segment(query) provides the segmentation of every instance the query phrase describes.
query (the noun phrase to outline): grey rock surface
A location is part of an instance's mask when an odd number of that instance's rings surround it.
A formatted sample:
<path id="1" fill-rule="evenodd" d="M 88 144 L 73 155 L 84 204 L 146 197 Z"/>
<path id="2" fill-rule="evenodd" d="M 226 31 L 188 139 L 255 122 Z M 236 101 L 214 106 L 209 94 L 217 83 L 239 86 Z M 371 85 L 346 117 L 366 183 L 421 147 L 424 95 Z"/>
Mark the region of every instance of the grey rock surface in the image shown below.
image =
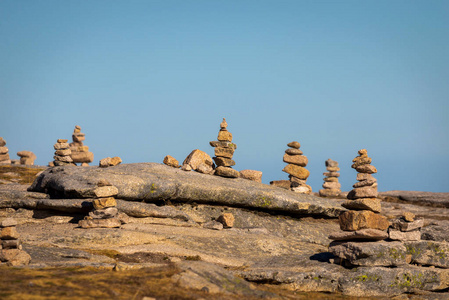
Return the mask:
<path id="1" fill-rule="evenodd" d="M 395 197 L 400 199 L 400 200 L 421 205 L 425 205 L 449 208 L 449 193 L 435 193 L 431 192 L 411 191 L 407 191 L 393 190 L 395 191 L 380 192 L 378 196 L 389 197 Z"/>

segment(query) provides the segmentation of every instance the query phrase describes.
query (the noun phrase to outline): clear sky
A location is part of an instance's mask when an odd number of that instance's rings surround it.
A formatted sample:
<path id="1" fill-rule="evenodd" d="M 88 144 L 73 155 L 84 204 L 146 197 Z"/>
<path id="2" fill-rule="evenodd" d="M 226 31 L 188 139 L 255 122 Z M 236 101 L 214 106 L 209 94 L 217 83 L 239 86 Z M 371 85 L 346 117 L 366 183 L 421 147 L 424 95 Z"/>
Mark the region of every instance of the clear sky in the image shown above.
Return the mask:
<path id="1" fill-rule="evenodd" d="M 53 145 L 59 137 L 70 139 L 75 125 L 80 125 L 86 136 L 85 143 L 95 155 L 94 165 L 107 156 L 120 156 L 125 163 L 161 162 L 168 153 L 181 161 L 195 148 L 214 155 L 208 141 L 216 140 L 221 120 L 225 116 L 237 147 L 234 157 L 237 170 L 252 169 L 263 171 L 263 183 L 273 180 L 288 179 L 282 158 L 288 142 L 298 140 L 309 161 L 309 183 L 316 192 L 322 187 L 325 159 L 332 158 L 340 163 L 342 189 L 348 191 L 356 181 L 356 171 L 349 167 L 359 148 L 366 148 L 378 170 L 379 191 L 410 190 L 449 192 L 449 0 L 329 1 L 235 0 L 86 1 L 0 0 L 0 135 L 6 140 L 12 159 L 17 159 L 16 152 L 29 149 L 37 155 L 36 164 L 44 165 L 53 160 Z"/>

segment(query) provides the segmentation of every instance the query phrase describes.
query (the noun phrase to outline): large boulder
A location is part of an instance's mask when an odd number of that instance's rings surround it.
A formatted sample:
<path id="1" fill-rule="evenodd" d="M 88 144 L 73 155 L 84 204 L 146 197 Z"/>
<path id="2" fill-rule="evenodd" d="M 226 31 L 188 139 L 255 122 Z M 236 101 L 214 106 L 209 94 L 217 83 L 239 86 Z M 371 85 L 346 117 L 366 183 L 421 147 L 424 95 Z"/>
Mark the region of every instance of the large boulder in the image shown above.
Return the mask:
<path id="1" fill-rule="evenodd" d="M 338 217 L 343 210 L 337 201 L 320 198 L 312 195 L 302 195 L 256 182 L 238 178 L 230 179 L 207 175 L 195 172 L 187 172 L 156 163 L 139 163 L 137 164 L 123 164 L 110 168 L 101 168 L 94 166 L 83 168 L 77 168 L 73 166 L 65 166 L 49 168 L 42 173 L 29 188 L 30 191 L 46 192 L 54 196 L 65 198 L 92 198 L 99 180 L 105 179 L 119 190 L 116 198 L 120 199 L 150 202 L 165 200 L 184 202 L 209 203 L 220 204 L 229 206 L 246 207 L 274 211 L 281 211 L 298 214 L 318 215 L 330 217 Z"/>

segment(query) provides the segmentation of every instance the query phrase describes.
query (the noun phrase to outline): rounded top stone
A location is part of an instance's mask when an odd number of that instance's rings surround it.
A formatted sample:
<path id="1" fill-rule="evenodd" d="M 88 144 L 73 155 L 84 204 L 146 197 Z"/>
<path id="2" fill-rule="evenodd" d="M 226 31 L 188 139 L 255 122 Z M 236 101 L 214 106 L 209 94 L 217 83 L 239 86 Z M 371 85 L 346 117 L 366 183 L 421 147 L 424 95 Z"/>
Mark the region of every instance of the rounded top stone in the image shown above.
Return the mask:
<path id="1" fill-rule="evenodd" d="M 292 148 L 299 149 L 300 147 L 300 143 L 296 141 L 293 141 L 289 143 L 288 142 L 287 146 Z"/>
<path id="2" fill-rule="evenodd" d="M 362 149 L 358 151 L 358 154 L 361 155 L 367 155 L 367 150 L 366 149 Z"/>
<path id="3" fill-rule="evenodd" d="M 220 128 L 222 129 L 226 129 L 228 124 L 227 123 L 224 117 L 223 120 L 220 124 Z"/>
<path id="4" fill-rule="evenodd" d="M 6 141 L 1 137 L 0 138 L 0 147 L 2 147 L 6 145 Z"/>

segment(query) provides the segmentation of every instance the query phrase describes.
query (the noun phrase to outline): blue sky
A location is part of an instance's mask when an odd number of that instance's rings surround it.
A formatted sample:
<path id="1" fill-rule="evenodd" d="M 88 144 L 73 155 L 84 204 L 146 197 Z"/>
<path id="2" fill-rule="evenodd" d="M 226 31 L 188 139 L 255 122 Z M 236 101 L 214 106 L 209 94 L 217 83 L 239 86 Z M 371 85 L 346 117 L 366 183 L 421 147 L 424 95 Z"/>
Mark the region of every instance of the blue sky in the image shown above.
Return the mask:
<path id="1" fill-rule="evenodd" d="M 70 138 L 75 125 L 80 125 L 86 136 L 85 143 L 95 155 L 94 164 L 106 156 L 120 156 L 125 163 L 144 162 L 161 162 L 167 153 L 182 161 L 193 149 L 200 149 L 214 156 L 208 142 L 216 139 L 222 117 L 226 118 L 238 148 L 235 153 L 236 170 L 255 169 L 263 172 L 263 182 L 289 178 L 283 171 L 282 157 L 289 141 L 298 140 L 309 161 L 309 183 L 316 192 L 323 182 L 324 160 L 331 158 L 340 162 L 342 190 L 350 190 L 357 174 L 350 166 L 359 149 L 366 148 L 378 170 L 379 190 L 412 190 L 448 192 L 449 146 L 449 1 L 249 1 L 169 1 L 41 1 L 1 0 L 0 5 L 0 135 L 6 140 L 13 160 L 17 151 L 30 150 L 37 155 L 36 163 L 44 165 L 53 160 L 53 145 L 58 138 Z"/>

